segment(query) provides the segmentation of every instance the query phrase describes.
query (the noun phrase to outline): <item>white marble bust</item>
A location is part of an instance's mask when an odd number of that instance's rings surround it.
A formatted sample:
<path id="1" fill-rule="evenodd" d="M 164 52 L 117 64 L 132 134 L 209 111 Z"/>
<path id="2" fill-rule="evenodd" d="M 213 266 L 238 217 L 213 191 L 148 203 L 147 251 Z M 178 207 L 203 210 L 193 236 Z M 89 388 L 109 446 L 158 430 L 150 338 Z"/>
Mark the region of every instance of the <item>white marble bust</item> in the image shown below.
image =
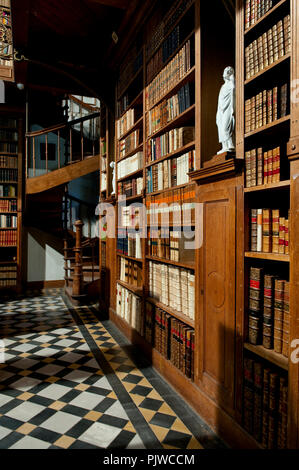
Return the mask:
<path id="1" fill-rule="evenodd" d="M 235 149 L 234 138 L 235 140 L 235 80 L 234 69 L 231 67 L 226 67 L 223 74 L 224 83 L 221 88 L 219 95 L 216 121 L 218 128 L 219 141 L 222 145 L 222 149 L 217 153 L 220 154 L 226 152 L 233 152 Z"/>
<path id="2" fill-rule="evenodd" d="M 110 164 L 110 166 L 113 170 L 112 179 L 112 190 L 111 195 L 115 195 L 116 187 L 116 174 L 115 163 L 113 160 Z"/>

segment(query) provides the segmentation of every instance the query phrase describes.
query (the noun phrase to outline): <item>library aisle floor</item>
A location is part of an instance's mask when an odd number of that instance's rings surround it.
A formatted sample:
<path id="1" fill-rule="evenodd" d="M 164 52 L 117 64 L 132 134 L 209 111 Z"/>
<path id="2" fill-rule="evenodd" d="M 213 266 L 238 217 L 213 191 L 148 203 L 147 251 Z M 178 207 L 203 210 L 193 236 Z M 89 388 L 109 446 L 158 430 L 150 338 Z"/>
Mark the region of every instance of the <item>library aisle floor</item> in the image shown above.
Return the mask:
<path id="1" fill-rule="evenodd" d="M 224 448 L 225 446 L 200 418 L 151 367 L 109 321 L 98 319 L 97 310 L 92 307 L 71 307 L 60 289 L 45 290 L 41 292 L 32 291 L 25 296 L 0 302 L 0 332 L 5 344 L 5 363 L 0 364 L 0 449 L 55 449 L 127 448 L 132 449 L 181 449 Z"/>

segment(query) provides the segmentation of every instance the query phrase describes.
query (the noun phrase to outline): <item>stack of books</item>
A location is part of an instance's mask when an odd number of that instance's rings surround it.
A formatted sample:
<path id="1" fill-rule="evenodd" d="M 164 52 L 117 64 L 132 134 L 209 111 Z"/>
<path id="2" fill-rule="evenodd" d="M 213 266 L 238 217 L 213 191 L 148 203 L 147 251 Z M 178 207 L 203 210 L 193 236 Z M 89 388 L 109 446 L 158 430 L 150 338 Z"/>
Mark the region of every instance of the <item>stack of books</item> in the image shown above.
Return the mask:
<path id="1" fill-rule="evenodd" d="M 147 119 L 147 135 L 149 136 L 156 132 L 164 126 L 169 122 L 173 120 L 182 113 L 190 107 L 194 102 L 194 83 L 188 83 L 180 88 L 178 92 L 170 98 L 166 100 L 163 100 L 160 104 L 153 108 L 148 112 Z"/>
<path id="2" fill-rule="evenodd" d="M 176 151 L 193 141 L 194 141 L 194 134 L 195 130 L 194 126 L 188 126 L 184 127 L 172 129 L 168 132 L 158 137 L 151 139 L 147 142 L 146 153 L 146 163 L 158 160 L 168 154 Z"/>
<path id="3" fill-rule="evenodd" d="M 17 282 L 17 267 L 8 265 L 6 266 L 0 266 L 0 288 L 4 288 L 16 286 Z"/>
<path id="4" fill-rule="evenodd" d="M 136 258 L 137 259 L 142 259 L 142 250 L 141 237 L 140 233 L 127 233 L 126 229 L 119 228 L 118 230 L 117 245 L 116 249 L 118 253 L 123 254 L 127 256 Z"/>
<path id="5" fill-rule="evenodd" d="M 169 307 L 179 312 L 181 312 L 188 317 L 193 320 L 195 319 L 195 277 L 194 272 L 186 269 L 160 263 L 149 261 L 149 296 Z"/>
<path id="6" fill-rule="evenodd" d="M 120 258 L 120 281 L 122 281 L 133 286 L 137 287 L 141 287 L 143 282 L 142 277 L 142 268 L 139 263 L 138 263 L 128 260 L 124 258 Z"/>
<path id="7" fill-rule="evenodd" d="M 273 6 L 273 1 L 271 0 L 246 0 L 245 7 L 245 30 L 246 30 L 251 26 L 252 26 L 270 10 Z"/>
<path id="8" fill-rule="evenodd" d="M 195 231 L 192 232 L 193 238 L 189 230 L 188 235 L 185 237 L 186 232 L 179 230 L 164 228 L 159 229 L 150 229 L 148 235 L 148 253 L 150 256 L 167 259 L 171 261 L 182 262 L 188 263 L 189 262 L 193 262 L 195 258 L 194 249 L 190 249 L 186 241 L 189 242 L 193 239 L 194 241 Z"/>
<path id="9" fill-rule="evenodd" d="M 191 43 L 189 39 L 183 47 L 174 57 L 161 72 L 156 75 L 156 73 L 160 68 L 161 61 L 159 60 L 162 55 L 162 51 L 161 48 L 157 55 L 158 60 L 152 59 L 149 63 L 147 69 L 147 76 L 149 80 L 155 76 L 154 80 L 146 87 L 145 94 L 145 100 L 146 110 L 151 107 L 165 94 L 189 72 L 195 60 L 191 56 Z"/>
<path id="10" fill-rule="evenodd" d="M 263 185 L 263 184 L 276 183 L 280 181 L 280 156 L 281 158 L 280 146 L 264 152 L 260 146 L 260 148 L 245 152 L 245 161 L 246 187 L 248 188 Z"/>
<path id="11" fill-rule="evenodd" d="M 120 196 L 124 196 L 129 197 L 142 194 L 143 188 L 143 179 L 144 178 L 141 177 L 137 178 L 133 178 L 127 181 L 121 182 L 118 183 L 118 195 Z"/>
<path id="12" fill-rule="evenodd" d="M 116 285 L 116 314 L 123 319 L 133 328 L 141 335 L 143 335 L 143 321 L 142 306 L 142 302 L 141 297 L 137 296 L 127 289 L 118 283 Z"/>
<path id="13" fill-rule="evenodd" d="M 135 109 L 131 108 L 119 119 L 116 122 L 117 136 L 118 140 L 124 134 L 134 125 L 135 121 Z"/>
<path id="14" fill-rule="evenodd" d="M 189 182 L 189 177 L 188 173 L 194 170 L 195 155 L 195 151 L 193 150 L 180 156 L 165 160 L 150 167 L 147 171 L 147 193 L 150 193 L 166 189 L 185 184 Z"/>
<path id="15" fill-rule="evenodd" d="M 192 380 L 194 380 L 194 340 L 195 336 L 194 329 L 186 325 L 182 322 L 174 318 L 162 309 L 155 306 L 146 301 L 145 326 L 145 337 L 146 341 L 157 349 L 157 351 L 167 359 L 185 375 Z"/>
<path id="16" fill-rule="evenodd" d="M 124 178 L 125 177 L 143 168 L 143 152 L 137 152 L 137 153 L 130 157 L 117 163 L 117 171 L 118 179 Z"/>
<path id="17" fill-rule="evenodd" d="M 248 306 L 249 310 L 248 333 L 249 343 L 255 345 L 262 344 L 265 349 L 273 350 L 277 353 L 282 354 L 287 358 L 289 354 L 290 311 L 289 306 L 289 282 L 271 274 L 264 274 L 263 268 L 250 267 L 249 292 L 249 299 Z"/>
<path id="18" fill-rule="evenodd" d="M 125 139 L 119 141 L 119 150 L 118 157 L 119 159 L 124 157 L 138 147 L 138 146 L 140 142 L 140 131 L 138 128 L 137 130 L 128 135 Z"/>
<path id="19" fill-rule="evenodd" d="M 285 254 L 289 254 L 289 219 L 282 217 L 279 209 L 257 209 L 253 208 L 251 211 L 251 251 L 256 252 L 272 253 Z"/>
<path id="20" fill-rule="evenodd" d="M 288 84 L 283 85 L 269 90 L 264 90 L 255 96 L 245 101 L 245 134 L 254 131 L 283 117 L 287 116 L 289 104 L 288 103 Z"/>
<path id="21" fill-rule="evenodd" d="M 182 224 L 195 224 L 195 204 L 194 200 L 195 196 L 195 192 L 194 187 L 186 186 L 184 187 L 175 189 L 171 189 L 160 194 L 156 194 L 151 196 L 147 196 L 146 203 L 147 223 L 148 227 L 156 227 L 162 225 L 172 225 L 178 227 Z"/>
<path id="22" fill-rule="evenodd" d="M 276 372 L 271 368 L 265 367 L 260 361 L 245 357 L 244 360 L 244 375 L 243 424 L 246 430 L 259 442 L 266 448 L 271 449 L 278 448 L 282 449 L 286 448 L 287 440 L 287 423 L 288 391 L 287 378 L 280 372 Z"/>
<path id="23" fill-rule="evenodd" d="M 261 71 L 273 64 L 290 52 L 291 48 L 291 38 L 290 19 L 290 15 L 288 15 L 282 20 L 281 20 L 270 29 L 251 43 L 245 49 L 245 57 L 246 79 L 249 79 L 253 77 Z"/>

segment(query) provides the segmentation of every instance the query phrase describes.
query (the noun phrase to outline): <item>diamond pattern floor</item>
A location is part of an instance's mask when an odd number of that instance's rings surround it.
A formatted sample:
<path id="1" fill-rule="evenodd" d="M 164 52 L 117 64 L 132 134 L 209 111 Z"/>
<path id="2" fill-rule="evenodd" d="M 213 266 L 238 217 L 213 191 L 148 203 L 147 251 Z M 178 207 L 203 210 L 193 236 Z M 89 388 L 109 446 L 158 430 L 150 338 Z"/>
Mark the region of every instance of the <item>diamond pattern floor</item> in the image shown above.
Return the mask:
<path id="1" fill-rule="evenodd" d="M 0 336 L 5 346 L 5 362 L 0 365 L 0 449 L 49 449 L 53 448 L 72 449 L 114 448 L 125 449 L 185 449 L 218 448 L 224 446 L 206 425 L 173 391 L 148 364 L 136 365 L 141 359 L 129 346 L 127 342 L 109 321 L 100 321 L 96 310 L 87 307 L 75 308 L 70 306 L 61 289 L 52 289 L 41 292 L 30 292 L 26 297 L 0 301 Z"/>

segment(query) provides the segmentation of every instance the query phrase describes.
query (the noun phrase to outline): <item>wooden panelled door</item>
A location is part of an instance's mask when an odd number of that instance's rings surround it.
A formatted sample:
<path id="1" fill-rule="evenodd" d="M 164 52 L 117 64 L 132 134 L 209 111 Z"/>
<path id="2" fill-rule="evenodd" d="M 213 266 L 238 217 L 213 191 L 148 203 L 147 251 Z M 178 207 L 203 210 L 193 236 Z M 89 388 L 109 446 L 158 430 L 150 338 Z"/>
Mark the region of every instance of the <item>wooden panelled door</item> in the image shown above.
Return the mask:
<path id="1" fill-rule="evenodd" d="M 221 187 L 217 183 L 200 187 L 200 202 L 204 203 L 203 222 L 203 245 L 200 251 L 200 345 L 201 351 L 199 365 L 199 378 L 207 394 L 221 406 L 230 413 L 234 408 L 234 376 L 235 354 L 235 187 Z"/>

